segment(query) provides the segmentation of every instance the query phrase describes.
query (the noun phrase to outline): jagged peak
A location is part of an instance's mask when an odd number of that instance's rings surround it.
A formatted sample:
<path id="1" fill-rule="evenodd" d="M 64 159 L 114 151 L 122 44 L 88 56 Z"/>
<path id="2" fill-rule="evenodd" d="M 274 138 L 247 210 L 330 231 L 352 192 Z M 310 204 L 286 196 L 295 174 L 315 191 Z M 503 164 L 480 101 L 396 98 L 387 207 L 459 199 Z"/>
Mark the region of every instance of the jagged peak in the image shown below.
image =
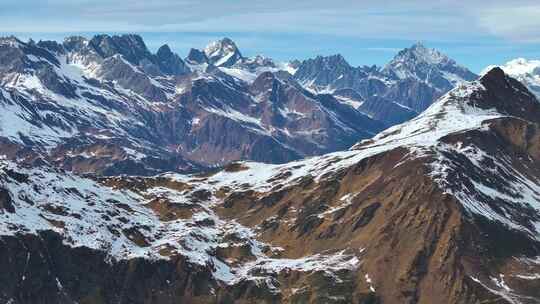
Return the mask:
<path id="1" fill-rule="evenodd" d="M 172 51 L 168 44 L 163 44 L 158 50 L 156 54 L 158 57 L 162 57 L 159 55 L 169 55 L 174 53 Z"/>
<path id="2" fill-rule="evenodd" d="M 498 67 L 494 67 L 486 73 L 481 77 L 479 81 L 485 86 L 493 91 L 498 90 L 498 93 L 504 93 L 500 90 L 504 90 L 508 92 L 513 92 L 522 94 L 530 96 L 534 96 L 527 88 L 526 86 L 506 73 L 502 68 Z"/>
<path id="3" fill-rule="evenodd" d="M 499 67 L 493 67 L 486 73 L 482 76 L 480 80 L 483 82 L 490 81 L 500 81 L 506 79 L 507 77 L 504 71 Z"/>
<path id="4" fill-rule="evenodd" d="M 98 43 L 98 44 L 104 41 L 108 42 L 112 42 L 118 47 L 129 47 L 138 49 L 147 50 L 147 47 L 143 39 L 140 35 L 134 34 L 110 35 L 104 34 L 100 34 L 95 36 L 90 40 Z"/>
<path id="5" fill-rule="evenodd" d="M 63 39 L 62 45 L 69 51 L 76 49 L 86 48 L 90 43 L 90 41 L 88 38 L 81 36 L 69 36 Z"/>
<path id="6" fill-rule="evenodd" d="M 223 38 L 223 39 L 211 42 L 204 49 L 205 54 L 209 57 L 211 57 L 219 54 L 219 52 L 237 52 L 238 48 L 234 41 L 233 41 L 229 38 Z"/>
<path id="7" fill-rule="evenodd" d="M 24 43 L 21 41 L 16 37 L 12 35 L 10 36 L 0 37 L 0 45 L 8 45 L 12 47 L 18 47 Z"/>
<path id="8" fill-rule="evenodd" d="M 466 68 L 456 63 L 456 61 L 450 58 L 445 54 L 434 48 L 427 48 L 423 43 L 419 42 L 408 48 L 402 50 L 387 64 L 381 70 L 382 73 L 392 78 L 399 79 L 416 79 L 430 84 L 434 84 L 438 87 L 448 90 L 458 84 L 459 82 L 476 80 L 478 76 Z"/>
<path id="9" fill-rule="evenodd" d="M 500 113 L 490 108 L 486 109 L 477 107 L 476 104 L 471 104 L 472 97 L 482 94 L 486 90 L 480 81 L 473 81 L 475 82 L 463 83 L 443 96 L 435 102 L 426 110 L 414 119 L 392 127 L 380 133 L 372 139 L 363 141 L 350 148 L 353 150 L 360 150 L 377 146 L 382 146 L 388 149 L 395 147 L 430 147 L 438 144 L 439 139 L 447 135 L 468 130 L 482 128 L 484 121 L 500 117 Z"/>
<path id="10" fill-rule="evenodd" d="M 91 40 L 95 40 L 94 39 L 99 41 L 106 40 L 125 41 L 130 42 L 134 44 L 141 44 L 145 45 L 143 38 L 139 35 L 130 33 L 132 34 L 111 35 L 107 34 L 97 34 L 93 36 Z"/>
<path id="11" fill-rule="evenodd" d="M 247 58 L 245 60 L 246 63 L 255 63 L 261 65 L 269 65 L 274 64 L 274 63 L 273 59 L 259 54 L 253 57 Z"/>
<path id="12" fill-rule="evenodd" d="M 321 64 L 324 65 L 324 68 L 330 70 L 337 69 L 335 68 L 341 67 L 352 68 L 352 67 L 342 55 L 338 53 L 338 54 L 329 55 L 327 56 L 319 55 L 314 58 L 308 59 L 302 62 L 300 65 L 309 65 L 313 63 L 317 64 Z"/>
<path id="13" fill-rule="evenodd" d="M 189 52 L 187 57 L 185 59 L 188 63 L 193 64 L 199 64 L 208 63 L 208 58 L 204 52 L 198 49 L 192 48 L 191 48 Z"/>
<path id="14" fill-rule="evenodd" d="M 42 48 L 43 48 L 54 53 L 60 54 L 65 52 L 64 46 L 56 41 L 50 40 L 41 40 L 35 44 L 37 45 L 35 46 Z"/>
<path id="15" fill-rule="evenodd" d="M 455 88 L 437 100 L 427 109 L 417 117 L 404 123 L 390 128 L 377 135 L 373 139 L 364 141 L 354 146 L 352 150 L 363 149 L 369 147 L 387 145 L 396 146 L 413 146 L 417 147 L 437 145 L 439 139 L 447 135 L 474 129 L 482 129 L 488 120 L 504 117 L 516 117 L 531 121 L 540 121 L 540 105 L 532 94 L 521 83 L 507 75 L 499 68 L 494 68 L 477 81 L 461 83 Z"/>
<path id="16" fill-rule="evenodd" d="M 433 48 L 429 48 L 425 46 L 422 42 L 417 42 L 410 47 L 404 49 L 397 54 L 391 62 L 402 61 L 409 61 L 407 60 L 419 61 L 430 64 L 438 64 L 446 62 L 454 62 L 449 57 L 438 50 Z"/>
<path id="17" fill-rule="evenodd" d="M 420 41 L 418 41 L 414 43 L 410 48 L 411 49 L 415 49 L 424 51 L 429 49 L 425 46 L 424 42 Z"/>
<path id="18" fill-rule="evenodd" d="M 83 36 L 77 35 L 71 35 L 73 36 L 68 36 L 64 38 L 64 42 L 66 43 L 73 42 L 88 42 L 89 40 L 89 39 Z"/>
<path id="19" fill-rule="evenodd" d="M 204 51 L 208 57 L 217 51 L 225 49 L 228 50 L 234 51 L 238 51 L 238 48 L 236 44 L 232 39 L 226 37 L 219 40 L 214 41 L 210 43 L 205 47 Z"/>
<path id="20" fill-rule="evenodd" d="M 243 57 L 236 44 L 232 39 L 228 38 L 223 38 L 223 39 L 215 41 L 209 44 L 204 50 L 205 55 L 206 55 L 211 63 L 217 66 L 224 66 L 226 67 L 231 66 L 243 58 Z"/>
<path id="21" fill-rule="evenodd" d="M 321 55 L 316 56 L 315 60 L 326 61 L 337 62 L 335 61 L 340 62 L 348 64 L 347 60 L 340 54 L 338 52 L 337 54 L 329 55 L 325 56 Z"/>
<path id="22" fill-rule="evenodd" d="M 103 55 L 107 57 L 119 53 L 123 54 L 127 59 L 134 63 L 138 63 L 139 57 L 151 54 L 150 53 L 142 37 L 135 34 L 131 34 L 115 35 L 111 36 L 107 34 L 97 34 L 88 42 Z"/>

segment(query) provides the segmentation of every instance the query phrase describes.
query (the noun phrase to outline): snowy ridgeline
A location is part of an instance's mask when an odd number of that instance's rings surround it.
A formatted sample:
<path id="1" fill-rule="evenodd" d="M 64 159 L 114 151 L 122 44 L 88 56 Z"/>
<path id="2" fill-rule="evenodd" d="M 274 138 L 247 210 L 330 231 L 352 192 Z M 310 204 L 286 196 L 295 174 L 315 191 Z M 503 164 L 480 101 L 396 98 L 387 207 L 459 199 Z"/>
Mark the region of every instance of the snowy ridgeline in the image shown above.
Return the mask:
<path id="1" fill-rule="evenodd" d="M 107 252 L 111 260 L 145 257 L 151 259 L 166 259 L 169 255 L 162 253 L 172 251 L 187 257 L 193 263 L 211 267 L 216 279 L 232 284 L 241 279 L 267 280 L 251 274 L 263 272 L 279 272 L 285 269 L 300 271 L 333 271 L 343 269 L 353 270 L 359 267 L 361 252 L 330 252 L 307 256 L 299 259 L 273 258 L 266 254 L 283 250 L 257 240 L 257 231 L 233 221 L 225 221 L 216 215 L 212 208 L 223 201 L 213 196 L 207 202 L 193 201 L 189 195 L 194 191 L 205 190 L 213 194 L 223 187 L 239 190 L 248 188 L 263 193 L 269 191 L 274 185 L 268 181 L 280 176 L 280 184 L 293 185 L 309 174 L 318 181 L 330 172 L 349 167 L 368 157 L 399 148 L 409 149 L 408 158 L 422 157 L 430 160 L 431 175 L 445 191 L 454 195 L 470 212 L 526 232 L 536 239 L 540 236 L 540 224 L 533 221 L 534 229 L 522 225 L 510 215 L 502 216 L 490 208 L 486 200 L 499 199 L 512 204 L 529 207 L 539 213 L 540 184 L 519 173 L 505 158 L 497 160 L 475 146 L 466 146 L 462 143 L 448 144 L 441 142 L 441 138 L 451 134 L 459 134 L 473 130 L 482 132 L 490 129 L 490 120 L 506 117 L 493 109 L 480 109 L 470 104 L 470 96 L 486 90 L 480 82 L 460 85 L 433 105 L 423 114 L 407 123 L 391 128 L 372 139 L 358 144 L 350 150 L 281 165 L 272 165 L 248 162 L 242 163 L 243 169 L 236 172 L 221 171 L 204 178 L 189 175 L 165 174 L 160 177 L 190 185 L 190 190 L 180 191 L 162 187 L 154 187 L 138 193 L 112 189 L 91 180 L 45 168 L 23 169 L 8 161 L 2 161 L 1 179 L 3 187 L 8 189 L 15 212 L 3 212 L 0 216 L 0 234 L 13 235 L 17 233 L 36 233 L 42 230 L 53 230 L 63 235 L 65 244 L 76 247 L 83 246 Z M 475 170 L 484 174 L 504 172 L 515 177 L 502 187 L 477 180 L 471 175 L 455 183 L 445 178 L 457 169 L 460 164 L 447 157 L 448 153 L 466 156 Z M 189 207 L 194 212 L 190 218 L 163 221 L 147 205 L 154 198 L 165 198 L 175 204 Z M 216 248 L 249 245 L 252 261 L 241 264 L 221 260 L 211 254 Z M 339 205 L 318 215 L 322 217 L 349 204 L 351 196 L 343 196 Z M 22 173 L 27 179 L 14 176 L 12 172 Z M 485 159 L 491 159 L 490 166 L 485 166 Z M 233 234 L 236 243 L 228 241 Z M 474 189 L 466 188 L 472 183 Z M 140 244 L 141 238 L 146 244 Z"/>
<path id="2" fill-rule="evenodd" d="M 86 247 L 106 252 L 111 262 L 139 257 L 151 259 L 168 259 L 173 253 L 183 255 L 192 263 L 211 268 L 215 278 L 228 284 L 234 284 L 242 280 L 261 280 L 265 283 L 269 278 L 251 274 L 263 271 L 270 274 L 286 270 L 305 272 L 325 272 L 330 275 L 339 270 L 355 270 L 359 265 L 359 258 L 354 254 L 342 252 L 312 255 L 298 259 L 270 258 L 264 252 L 278 253 L 284 249 L 257 241 L 255 231 L 241 225 L 234 221 L 223 221 L 212 210 L 213 205 L 219 203 L 215 198 L 205 203 L 197 203 L 187 198 L 187 193 L 161 187 L 150 188 L 141 193 L 113 189 L 91 180 L 45 168 L 24 169 L 8 161 L 2 160 L 0 168 L 0 177 L 3 187 L 9 189 L 10 203 L 14 208 L 13 212 L 1 212 L 0 217 L 0 235 L 36 234 L 41 231 L 52 230 L 62 235 L 64 244 L 74 247 Z M 166 221 L 162 220 L 147 205 L 151 200 L 156 199 L 168 199 L 173 203 L 191 208 L 194 212 L 191 218 Z M 218 248 L 241 246 L 249 246 L 253 261 L 243 264 L 232 264 L 228 261 L 223 261 L 212 254 Z M 144 238 L 144 244 L 139 243 Z"/>

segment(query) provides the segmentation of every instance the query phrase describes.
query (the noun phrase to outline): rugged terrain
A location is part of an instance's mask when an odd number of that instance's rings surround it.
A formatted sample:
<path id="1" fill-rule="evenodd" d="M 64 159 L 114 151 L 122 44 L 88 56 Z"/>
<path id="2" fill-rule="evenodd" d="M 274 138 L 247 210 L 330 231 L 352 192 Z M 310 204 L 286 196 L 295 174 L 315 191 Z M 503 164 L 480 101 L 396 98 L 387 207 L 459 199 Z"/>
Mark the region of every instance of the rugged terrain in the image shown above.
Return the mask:
<path id="1" fill-rule="evenodd" d="M 321 56 L 302 62 L 295 73 L 295 78 L 307 88 L 317 92 L 323 92 L 335 94 L 339 99 L 354 102 L 358 110 L 386 123 L 392 125 L 403 122 L 417 115 L 423 111 L 437 99 L 460 83 L 475 80 L 478 76 L 437 50 L 427 48 L 420 42 L 411 47 L 401 51 L 384 67 L 371 66 L 353 67 L 340 55 L 325 57 Z"/>
<path id="2" fill-rule="evenodd" d="M 499 69 L 493 69 L 478 81 L 462 84 L 439 99 L 418 117 L 358 143 L 348 150 L 279 165 L 244 162 L 234 163 L 213 172 L 191 175 L 172 173 L 148 177 L 83 178 L 45 164 L 27 167 L 7 159 L 2 160 L 0 200 L 1 271 L 0 301 L 10 303 L 435 303 L 540 303 L 540 103 L 522 84 L 506 75 Z"/>
<path id="3" fill-rule="evenodd" d="M 153 54 L 138 35 L 97 35 L 91 38 L 69 37 L 60 43 L 53 41 L 23 42 L 14 37 L 0 38 L 0 146 L 5 157 L 24 164 L 45 163 L 76 173 L 112 176 L 119 174 L 150 175 L 171 171 L 185 173 L 201 171 L 237 160 L 250 160 L 269 163 L 280 163 L 347 149 L 359 140 L 370 138 L 387 127 L 406 121 L 419 114 L 437 98 L 461 82 L 474 79 L 475 75 L 444 55 L 419 44 L 401 52 L 385 67 L 353 68 L 339 55 L 282 64 L 264 56 L 245 57 L 232 40 L 226 38 L 210 44 L 203 50 L 192 49 L 184 60 L 164 44 Z"/>
<path id="4" fill-rule="evenodd" d="M 530 91 L 534 93 L 538 97 L 540 97 L 540 60 L 529 60 L 522 58 L 518 58 L 508 62 L 500 67 L 502 69 L 509 75 L 515 78 L 520 81 L 528 87 Z M 496 66 L 490 66 L 485 69 L 484 73 L 487 72 Z"/>

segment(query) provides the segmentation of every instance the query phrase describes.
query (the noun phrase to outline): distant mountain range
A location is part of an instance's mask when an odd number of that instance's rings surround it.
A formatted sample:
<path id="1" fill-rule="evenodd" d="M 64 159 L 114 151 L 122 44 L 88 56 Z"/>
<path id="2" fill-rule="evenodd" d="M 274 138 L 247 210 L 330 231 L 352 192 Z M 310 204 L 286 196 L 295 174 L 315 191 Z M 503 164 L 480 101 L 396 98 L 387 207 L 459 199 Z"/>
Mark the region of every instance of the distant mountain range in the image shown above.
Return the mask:
<path id="1" fill-rule="evenodd" d="M 192 172 L 242 159 L 278 163 L 345 149 L 359 140 L 369 138 L 386 128 L 410 119 L 422 112 L 435 100 L 461 82 L 477 79 L 476 75 L 439 52 L 418 44 L 402 51 L 384 67 L 351 67 L 341 55 L 283 63 L 260 56 L 245 58 L 234 42 L 227 38 L 212 43 L 203 50 L 192 49 L 184 60 L 164 44 L 155 54 L 149 51 L 139 35 L 96 35 L 90 39 L 70 36 L 60 43 L 53 41 L 23 42 L 13 36 L 0 39 L 0 141 L 5 157 L 27 163 L 46 162 L 74 172 L 113 175 L 122 173 L 146 175 L 167 171 Z"/>

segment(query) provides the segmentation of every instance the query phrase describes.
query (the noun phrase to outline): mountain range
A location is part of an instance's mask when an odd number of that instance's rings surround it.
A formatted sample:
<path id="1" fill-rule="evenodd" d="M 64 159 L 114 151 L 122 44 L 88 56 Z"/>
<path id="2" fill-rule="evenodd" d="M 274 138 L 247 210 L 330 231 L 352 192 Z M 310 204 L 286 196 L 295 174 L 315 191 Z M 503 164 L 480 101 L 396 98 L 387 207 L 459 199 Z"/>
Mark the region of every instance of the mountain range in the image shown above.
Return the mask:
<path id="1" fill-rule="evenodd" d="M 219 170 L 197 174 L 166 173 L 154 176 L 81 177 L 44 161 L 30 165 L 5 158 L 0 161 L 0 281 L 0 300 L 4 303 L 404 303 L 536 303 L 540 302 L 540 103 L 525 86 L 496 67 L 477 80 L 458 84 L 416 117 L 359 142 L 347 150 L 281 164 L 234 162 Z M 74 96 L 119 90 L 116 83 L 100 82 L 102 87 L 46 77 L 66 94 L 72 85 Z M 257 78 L 250 89 L 265 92 L 288 82 L 267 71 Z M 159 61 L 133 54 L 140 62 L 148 60 L 146 67 L 163 73 Z M 30 102 L 30 96 L 9 95 L 14 107 Z M 206 87 L 230 78 L 203 74 Z M 118 56 L 112 58 L 129 71 L 142 69 Z M 48 67 L 28 54 L 22 64 Z M 42 49 L 23 45 L 13 49 L 35 54 Z M 55 75 L 67 69 L 49 57 Z M 117 111 L 102 119 L 117 121 Z M 141 98 L 138 107 L 154 107 Z M 236 79 L 221 84 L 236 88 Z M 92 115 L 79 118 L 93 120 Z M 38 59 L 50 53 L 37 54 Z"/>
<path id="2" fill-rule="evenodd" d="M 6 158 L 27 164 L 45 163 L 79 174 L 117 175 L 121 174 L 150 175 L 171 171 L 188 173 L 205 170 L 237 160 L 250 160 L 269 163 L 280 163 L 347 149 L 359 140 L 367 139 L 387 128 L 415 117 L 434 101 L 460 83 L 476 79 L 476 75 L 441 53 L 418 44 L 399 52 L 393 60 L 384 67 L 352 67 L 339 55 L 283 63 L 261 56 L 246 58 L 231 39 L 226 38 L 212 43 L 202 50 L 192 49 L 184 60 L 164 44 L 153 54 L 139 35 L 97 35 L 91 38 L 69 37 L 60 43 L 54 41 L 24 42 L 14 37 L 0 38 L 0 145 Z"/>
<path id="3" fill-rule="evenodd" d="M 499 67 L 489 67 L 478 76 L 440 52 L 418 43 L 401 51 L 385 66 L 351 66 L 340 54 L 282 63 L 263 56 L 245 57 L 232 39 L 225 38 L 200 49 L 191 49 L 183 59 L 164 44 L 152 53 L 139 35 L 97 35 L 91 38 L 69 37 L 62 41 L 22 41 L 14 37 L 0 38 L 0 269 L 0 303 L 20 304 L 35 303 L 158 303 L 407 303 L 484 303 L 527 304 L 540 303 L 540 115 L 538 62 L 518 59 Z"/>

